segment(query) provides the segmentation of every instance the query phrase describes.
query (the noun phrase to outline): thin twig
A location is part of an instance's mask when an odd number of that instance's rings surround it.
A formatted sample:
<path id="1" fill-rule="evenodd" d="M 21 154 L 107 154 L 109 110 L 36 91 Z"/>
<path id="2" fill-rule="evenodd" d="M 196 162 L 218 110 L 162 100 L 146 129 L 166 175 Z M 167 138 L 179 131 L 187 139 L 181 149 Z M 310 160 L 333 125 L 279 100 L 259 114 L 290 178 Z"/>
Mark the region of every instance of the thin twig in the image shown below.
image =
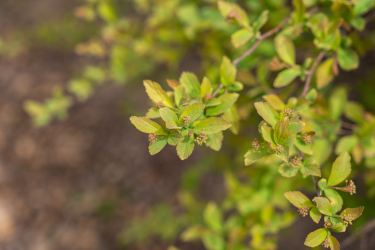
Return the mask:
<path id="1" fill-rule="evenodd" d="M 311 80 L 316 68 L 320 62 L 323 58 L 326 53 L 326 52 L 324 49 L 318 56 L 314 62 L 312 66 L 307 74 L 308 75 L 307 77 L 303 91 L 301 95 L 301 97 L 305 97 L 310 87 Z"/>
<path id="2" fill-rule="evenodd" d="M 342 127 L 349 129 L 353 129 L 357 126 L 356 125 L 342 121 L 341 122 Z"/>
<path id="3" fill-rule="evenodd" d="M 211 96 L 211 98 L 214 98 L 224 86 L 223 84 L 220 84 L 218 87 Z"/>
<path id="4" fill-rule="evenodd" d="M 338 130 L 337 134 L 342 135 L 352 135 L 353 133 L 353 131 L 345 130 L 342 129 Z"/>
<path id="5" fill-rule="evenodd" d="M 345 249 L 353 243 L 354 243 L 357 238 L 362 235 L 364 235 L 370 232 L 375 229 L 375 219 L 373 219 L 368 222 L 362 227 L 354 233 L 348 238 L 345 239 L 341 244 L 341 250 Z"/>
<path id="6" fill-rule="evenodd" d="M 278 32 L 283 26 L 285 26 L 290 19 L 290 17 L 286 17 L 279 25 L 267 32 L 262 35 L 259 36 L 258 40 L 254 43 L 252 47 L 246 51 L 240 56 L 233 61 L 233 65 L 236 67 L 239 62 L 246 57 L 253 53 L 263 40 Z"/>

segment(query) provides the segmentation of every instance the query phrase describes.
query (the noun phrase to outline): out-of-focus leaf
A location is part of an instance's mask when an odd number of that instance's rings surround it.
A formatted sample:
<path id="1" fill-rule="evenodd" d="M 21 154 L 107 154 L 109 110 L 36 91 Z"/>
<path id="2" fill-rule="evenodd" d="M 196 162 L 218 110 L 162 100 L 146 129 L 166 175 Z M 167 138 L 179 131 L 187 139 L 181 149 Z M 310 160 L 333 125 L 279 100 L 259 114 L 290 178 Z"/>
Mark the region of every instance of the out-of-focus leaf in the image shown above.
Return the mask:
<path id="1" fill-rule="evenodd" d="M 233 106 L 226 111 L 224 113 L 222 116 L 223 119 L 231 123 L 232 127 L 231 125 L 230 129 L 234 134 L 238 134 L 239 130 L 239 116 L 238 111 L 236 105 L 231 105 Z"/>
<path id="2" fill-rule="evenodd" d="M 230 86 L 235 80 L 237 71 L 236 67 L 234 67 L 228 57 L 224 56 L 220 67 L 220 75 L 221 83 L 225 86 Z"/>
<path id="3" fill-rule="evenodd" d="M 331 58 L 329 58 L 317 67 L 316 74 L 317 89 L 321 89 L 324 87 L 332 81 L 334 77 L 334 73 L 332 68 L 334 60 Z"/>
<path id="4" fill-rule="evenodd" d="M 357 53 L 352 50 L 343 48 L 339 48 L 337 54 L 338 58 L 338 62 L 341 68 L 348 71 L 358 68 L 359 62 L 359 58 L 357 54 Z"/>
<path id="5" fill-rule="evenodd" d="M 345 88 L 336 88 L 332 93 L 329 99 L 329 107 L 330 115 L 333 120 L 337 120 L 341 115 L 344 109 L 347 97 L 347 92 Z"/>
<path id="6" fill-rule="evenodd" d="M 236 31 L 233 35 L 232 33 L 231 39 L 233 46 L 237 48 L 246 43 L 254 36 L 254 33 L 252 29 L 244 29 L 246 28 Z"/>
<path id="7" fill-rule="evenodd" d="M 336 146 L 335 152 L 336 154 L 340 154 L 346 151 L 347 152 L 351 151 L 358 143 L 359 142 L 358 137 L 354 135 L 349 135 L 351 136 L 345 136 L 339 139 L 339 140 Z"/>
<path id="8" fill-rule="evenodd" d="M 248 166 L 259 160 L 264 156 L 267 154 L 267 147 L 259 147 L 259 149 L 258 150 L 252 149 L 248 150 L 245 155 L 245 165 Z"/>
<path id="9" fill-rule="evenodd" d="M 223 221 L 222 214 L 220 210 L 215 203 L 211 202 L 209 203 L 208 203 L 204 211 L 203 215 L 205 222 L 209 228 L 218 233 L 221 233 L 223 229 Z"/>
<path id="10" fill-rule="evenodd" d="M 277 36 L 275 39 L 275 47 L 278 54 L 281 59 L 286 63 L 290 65 L 294 65 L 295 63 L 295 48 L 293 43 L 292 40 L 289 39 L 283 36 Z"/>
<path id="11" fill-rule="evenodd" d="M 273 85 L 278 88 L 286 86 L 290 84 L 296 77 L 300 75 L 300 70 L 293 68 L 288 68 L 290 69 L 286 69 L 280 72 L 277 77 L 276 77 Z"/>

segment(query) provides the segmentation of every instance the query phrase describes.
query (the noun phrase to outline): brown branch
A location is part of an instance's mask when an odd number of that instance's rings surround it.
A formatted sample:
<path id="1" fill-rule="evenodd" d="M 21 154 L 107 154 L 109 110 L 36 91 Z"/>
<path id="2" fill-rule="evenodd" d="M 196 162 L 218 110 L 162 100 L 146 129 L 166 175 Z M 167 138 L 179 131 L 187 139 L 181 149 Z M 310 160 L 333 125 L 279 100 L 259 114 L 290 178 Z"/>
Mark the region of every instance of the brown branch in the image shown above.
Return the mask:
<path id="1" fill-rule="evenodd" d="M 252 54 L 260 44 L 261 42 L 272 35 L 276 33 L 284 26 L 285 26 L 290 19 L 290 17 L 286 17 L 279 25 L 267 32 L 262 35 L 259 36 L 258 40 L 254 43 L 252 47 L 246 51 L 240 56 L 233 61 L 233 65 L 236 67 L 239 62 L 246 57 Z"/>
<path id="2" fill-rule="evenodd" d="M 310 87 L 311 80 L 316 68 L 320 62 L 323 58 L 326 53 L 327 52 L 323 50 L 318 56 L 314 62 L 308 73 L 308 74 L 303 91 L 301 95 L 301 97 L 305 97 Z"/>
<path id="3" fill-rule="evenodd" d="M 216 90 L 214 92 L 211 97 L 212 98 L 214 98 L 224 86 L 223 84 L 220 84 Z"/>
<path id="4" fill-rule="evenodd" d="M 368 222 L 362 227 L 354 233 L 348 238 L 344 240 L 341 244 L 341 250 L 345 249 L 353 243 L 354 243 L 357 238 L 370 232 L 375 229 L 375 219 L 373 219 Z"/>
<path id="5" fill-rule="evenodd" d="M 353 129 L 357 126 L 356 125 L 342 121 L 341 120 L 341 126 L 344 128 L 349 129 Z"/>

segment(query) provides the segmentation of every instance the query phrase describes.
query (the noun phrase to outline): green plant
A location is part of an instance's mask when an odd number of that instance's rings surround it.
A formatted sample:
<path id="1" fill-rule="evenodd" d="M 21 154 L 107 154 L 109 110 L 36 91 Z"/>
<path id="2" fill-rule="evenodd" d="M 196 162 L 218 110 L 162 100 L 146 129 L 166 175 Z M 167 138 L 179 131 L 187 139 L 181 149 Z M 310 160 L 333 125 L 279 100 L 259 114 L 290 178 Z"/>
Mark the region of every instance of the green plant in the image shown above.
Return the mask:
<path id="1" fill-rule="evenodd" d="M 204 212 L 204 225 L 190 227 L 182 236 L 184 240 L 201 238 L 208 249 L 275 249 L 275 238 L 266 234 L 274 233 L 291 223 L 290 215 L 274 213 L 273 207 L 281 207 L 286 212 L 285 203 L 277 196 L 278 192 L 270 193 L 272 177 L 277 179 L 273 166 L 278 166 L 278 172 L 285 178 L 295 177 L 300 171 L 304 179 L 310 175 L 316 189 L 316 197 L 311 200 L 298 191 L 284 192 L 285 197 L 296 207 L 303 216 L 309 215 L 314 222 L 318 223 L 324 214 L 324 227 L 309 234 L 304 244 L 310 247 L 321 245 L 339 250 L 340 244 L 332 233 L 344 232 L 349 225 L 362 214 L 364 207 L 342 209 L 345 201 L 339 191 L 355 194 L 356 188 L 352 180 L 346 180 L 345 187 L 339 186 L 351 173 L 351 157 L 357 165 L 364 159 L 367 167 L 372 168 L 375 155 L 375 117 L 363 109 L 360 104 L 348 101 L 345 88 L 339 87 L 332 91 L 327 103 L 323 98 L 328 86 L 339 73 L 339 67 L 346 71 L 357 69 L 360 59 L 354 50 L 361 47 L 357 32 L 364 29 L 367 21 L 361 16 L 374 7 L 374 1 L 311 1 L 293 0 L 293 13 L 286 16 L 277 26 L 262 34 L 260 30 L 268 21 L 268 10 L 264 11 L 252 23 L 242 8 L 234 3 L 219 1 L 218 6 L 221 13 L 228 22 L 235 22 L 241 28 L 232 35 L 231 40 L 235 48 L 250 43 L 250 48 L 232 62 L 224 55 L 220 68 L 219 84 L 212 84 L 208 77 L 204 77 L 201 83 L 193 73 L 184 72 L 178 80 L 166 80 L 173 91 L 166 92 L 156 83 L 149 80 L 143 81 L 147 94 L 155 104 L 144 117 L 130 117 L 131 122 L 141 131 L 149 134 L 150 154 L 156 154 L 167 144 L 175 146 L 182 161 L 192 154 L 195 144 L 207 146 L 215 150 L 220 150 L 223 138 L 223 131 L 230 128 L 234 134 L 239 132 L 240 111 L 235 104 L 244 85 L 235 79 L 242 60 L 251 55 L 262 42 L 275 35 L 274 44 L 277 55 L 269 63 L 269 70 L 280 71 L 273 81 L 273 88 L 283 88 L 296 83 L 298 78 L 305 84 L 299 97 L 295 91 L 289 92 L 287 88 L 273 91 L 265 84 L 253 87 L 252 91 L 259 90 L 268 94 L 262 96 L 265 102 L 257 101 L 253 106 L 263 119 L 257 127 L 262 138 L 251 141 L 252 147 L 245 155 L 245 165 L 268 162 L 266 182 L 258 185 L 261 191 L 242 190 L 239 182 L 229 172 L 227 179 L 229 189 L 236 189 L 235 197 L 228 196 L 221 206 L 209 202 Z M 333 152 L 339 154 L 329 171 L 322 172 L 321 168 Z M 305 47 L 303 57 L 296 58 L 295 43 Z M 234 208 L 239 213 L 224 220 L 223 213 Z M 268 75 L 259 70 L 258 74 L 265 77 L 259 81 L 267 82 Z M 257 199 L 257 205 L 248 204 L 246 199 Z M 164 120 L 162 126 L 152 120 L 160 117 Z M 252 239 L 248 244 L 245 239 L 249 229 Z M 285 103 L 279 96 L 291 95 Z M 287 183 L 284 179 L 283 186 L 291 188 Z M 318 54 L 315 59 L 310 58 L 311 54 Z M 330 178 L 316 180 L 323 175 Z M 347 119 L 357 124 L 348 124 Z M 310 88 L 314 82 L 317 88 Z M 332 149 L 338 139 L 336 149 Z"/>

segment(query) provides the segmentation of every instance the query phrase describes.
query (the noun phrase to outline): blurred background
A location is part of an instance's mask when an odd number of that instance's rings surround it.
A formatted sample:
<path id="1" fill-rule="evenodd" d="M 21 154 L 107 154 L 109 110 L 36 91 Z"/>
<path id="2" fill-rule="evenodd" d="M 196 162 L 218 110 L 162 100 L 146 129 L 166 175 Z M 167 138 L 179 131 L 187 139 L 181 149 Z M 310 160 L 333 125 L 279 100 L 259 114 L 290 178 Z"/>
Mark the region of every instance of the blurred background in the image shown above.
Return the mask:
<path id="1" fill-rule="evenodd" d="M 230 36 L 236 29 L 233 24 L 225 23 L 216 6 L 216 1 L 172 0 L 69 0 L 0 0 L 0 248 L 7 250 L 29 249 L 34 250 L 61 249 L 81 250 L 118 249 L 165 249 L 172 244 L 182 249 L 205 249 L 201 243 L 183 243 L 178 237 L 187 225 L 201 222 L 201 210 L 209 200 L 220 201 L 225 195 L 223 171 L 243 168 L 243 155 L 257 132 L 258 116 L 249 112 L 239 113 L 243 120 L 240 130 L 241 136 L 226 133 L 223 148 L 219 153 L 200 146 L 187 161 L 180 161 L 173 147 L 169 146 L 155 156 L 149 156 L 147 135 L 138 132 L 129 122 L 130 115 L 143 115 L 150 105 L 142 84 L 142 79 L 151 79 L 166 87 L 165 78 L 177 79 L 183 70 L 194 72 L 201 78 L 205 73 L 210 79 L 218 79 L 218 69 L 223 55 L 235 58 L 248 48 L 235 49 L 231 46 Z M 370 112 L 375 113 L 375 78 L 374 21 L 370 21 L 359 38 L 363 43 L 357 49 L 362 56 L 360 68 L 352 72 L 340 74 L 338 82 L 346 84 L 350 90 L 350 99 L 358 101 Z M 266 68 L 266 60 L 276 55 L 271 41 L 265 41 L 253 56 L 246 59 L 240 66 L 239 77 L 246 86 L 244 91 L 246 98 L 238 102 L 245 107 L 250 99 L 254 99 L 265 93 L 264 89 L 251 91 L 257 84 L 267 82 L 272 75 Z M 264 30 L 276 26 L 290 11 L 290 1 L 267 0 L 239 1 L 255 17 L 266 8 L 270 10 L 270 19 Z M 302 223 L 300 218 L 279 235 L 279 249 L 304 249 L 303 242 L 306 235 L 317 226 L 312 223 Z M 373 170 L 358 177 L 358 191 L 360 200 L 373 204 L 375 175 Z M 368 233 L 367 249 L 375 249 L 375 233 Z M 374 217 L 374 212 L 369 211 L 368 218 Z M 359 249 L 357 241 L 351 249 Z M 292 85 L 286 93 L 294 91 Z"/>

